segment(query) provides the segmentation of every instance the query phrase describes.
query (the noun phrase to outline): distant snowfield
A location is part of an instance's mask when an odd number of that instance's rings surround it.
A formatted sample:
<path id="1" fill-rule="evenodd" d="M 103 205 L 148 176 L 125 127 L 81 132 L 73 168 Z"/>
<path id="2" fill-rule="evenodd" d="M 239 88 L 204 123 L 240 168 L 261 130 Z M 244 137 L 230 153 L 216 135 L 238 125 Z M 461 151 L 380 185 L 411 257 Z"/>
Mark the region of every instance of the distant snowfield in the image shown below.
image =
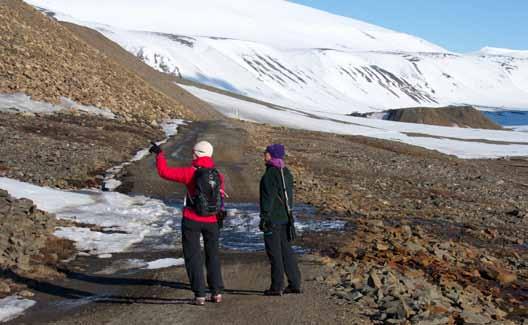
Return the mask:
<path id="1" fill-rule="evenodd" d="M 457 156 L 461 158 L 493 158 L 509 156 L 528 156 L 528 134 L 521 132 L 445 127 L 389 121 L 320 113 L 316 115 L 287 109 L 275 108 L 242 100 L 196 87 L 180 85 L 196 96 L 210 103 L 225 115 L 250 121 L 301 129 L 351 135 L 359 135 L 382 139 L 402 142 Z"/>

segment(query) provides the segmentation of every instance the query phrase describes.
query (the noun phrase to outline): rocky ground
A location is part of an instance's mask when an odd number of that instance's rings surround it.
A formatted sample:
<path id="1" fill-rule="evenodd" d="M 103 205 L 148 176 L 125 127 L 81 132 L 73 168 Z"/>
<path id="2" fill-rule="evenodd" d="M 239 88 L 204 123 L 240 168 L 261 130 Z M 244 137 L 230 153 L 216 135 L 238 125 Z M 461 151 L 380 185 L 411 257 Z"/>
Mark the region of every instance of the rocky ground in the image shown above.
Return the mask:
<path id="1" fill-rule="evenodd" d="M 39 185 L 67 189 L 74 189 L 100 186 L 104 173 L 107 169 L 131 158 L 137 151 L 146 147 L 151 139 L 162 139 L 165 135 L 161 130 L 142 124 L 108 119 L 73 112 L 50 115 L 0 113 L 0 177 L 7 177 L 24 181 Z M 52 235 L 56 227 L 69 225 L 51 215 L 37 209 L 29 199 L 17 200 L 9 196 L 7 192 L 0 190 L 0 270 L 0 296 L 20 291 L 24 287 L 15 284 L 14 279 L 21 275 L 31 278 L 56 278 L 62 276 L 56 269 L 57 263 L 75 254 L 72 242 L 57 238 Z"/>
<path id="2" fill-rule="evenodd" d="M 348 219 L 347 231 L 334 237 L 313 234 L 303 239 L 329 259 L 325 261 L 329 273 L 318 280 L 332 287 L 331 292 L 338 302 L 358 306 L 375 323 L 445 324 L 450 323 L 521 323 L 528 318 L 528 210 L 525 191 L 528 180 L 526 159 L 465 161 L 406 145 L 358 137 L 338 136 L 244 124 L 253 138 L 255 149 L 252 154 L 257 156 L 266 143 L 279 142 L 285 143 L 289 150 L 288 160 L 296 175 L 298 198 L 320 208 L 320 217 Z"/>
<path id="3" fill-rule="evenodd" d="M 89 115 L 67 114 L 43 115 L 0 113 L 0 175 L 25 181 L 40 185 L 62 188 L 81 188 L 99 186 L 101 181 L 101 176 L 106 169 L 128 160 L 139 150 L 147 147 L 151 139 L 161 139 L 165 136 L 160 130 L 144 124 L 134 123 L 126 123 L 116 120 L 110 120 Z"/>
<path id="4" fill-rule="evenodd" d="M 16 199 L 12 197 L 4 190 L 0 190 L 0 229 L 2 229 L 0 236 L 0 299 L 16 292 L 21 296 L 28 297 L 33 295 L 30 291 L 25 290 L 25 286 L 12 280 L 18 278 L 14 274 L 34 279 L 55 279 L 63 277 L 56 269 L 60 261 L 71 257 L 74 253 L 73 242 L 52 236 L 55 228 L 61 224 L 54 216 L 37 209 L 31 200 L 23 199 Z"/>
<path id="5" fill-rule="evenodd" d="M 297 200 L 314 205 L 319 211 L 317 218 L 348 220 L 345 231 L 331 234 L 312 233 L 304 235 L 299 243 L 316 251 L 321 256 L 303 261 L 309 295 L 315 304 L 322 304 L 321 297 L 333 303 L 341 318 L 333 323 L 424 324 L 522 324 L 528 316 L 528 249 L 527 245 L 528 221 L 525 191 L 528 183 L 528 164 L 524 159 L 467 161 L 399 143 L 351 136 L 341 136 L 266 126 L 234 121 L 221 127 L 202 123 L 182 128 L 179 140 L 165 148 L 177 154 L 172 164 L 183 164 L 188 157 L 188 146 L 200 137 L 219 142 L 218 158 L 226 172 L 233 175 L 231 192 L 249 186 L 255 187 L 262 170 L 262 151 L 265 145 L 274 142 L 286 143 L 288 150 L 287 160 L 296 177 Z M 13 157 L 11 166 L 20 165 L 25 170 L 10 176 L 21 179 L 32 170 L 45 178 L 61 180 L 47 185 L 74 187 L 89 185 L 88 169 L 98 174 L 89 156 L 101 145 L 100 171 L 127 158 L 150 137 L 160 136 L 159 131 L 123 125 L 118 122 L 66 115 L 40 117 L 5 114 L 0 131 L 9 147 L 0 157 Z M 154 178 L 139 171 L 153 168 L 151 158 L 134 165 L 125 171 L 128 190 L 146 192 L 166 186 L 154 182 Z M 57 168 L 47 167 L 51 144 L 57 145 L 57 157 L 66 157 L 77 144 L 82 150 L 67 161 L 83 172 L 55 174 Z M 162 306 L 133 302 L 139 317 L 153 317 L 166 324 L 169 319 L 157 317 L 156 309 L 167 310 Z M 102 317 L 115 315 L 116 310 L 129 314 L 128 306 L 109 302 L 95 307 Z M 253 313 L 263 306 L 258 298 L 232 297 L 234 305 L 242 304 Z M 228 306 L 208 311 L 217 318 L 234 308 Z M 87 324 L 95 318 L 89 308 L 80 314 Z M 179 316 L 188 317 L 195 312 L 185 307 L 176 309 Z M 247 279 L 263 275 L 262 264 L 248 275 Z M 42 146 L 41 157 L 26 155 Z M 310 323 L 300 314 L 295 314 L 298 323 Z M 293 308 L 298 304 L 287 300 L 279 304 Z M 155 275 L 165 277 L 175 270 L 166 270 Z M 231 277 L 232 287 L 240 287 L 236 277 Z M 102 158 L 117 153 L 121 155 L 119 159 Z M 135 323 L 130 317 L 122 316 L 121 321 Z M 173 297 L 173 291 L 163 292 L 161 296 Z M 139 294 L 132 285 L 127 294 Z M 79 315 L 60 319 L 67 323 Z M 6 282 L 11 291 L 16 285 L 12 282 Z M 247 192 L 247 199 L 254 199 L 255 194 Z M 61 159 L 56 159 L 58 166 L 65 166 Z M 235 273 L 235 264 L 226 267 Z M 39 160 L 34 166 L 27 161 Z M 28 176 L 27 181 L 40 182 Z M 24 201 L 20 204 L 27 207 L 31 204 Z M 325 310 L 332 310 L 324 301 Z M 237 320 L 249 320 L 241 315 Z"/>

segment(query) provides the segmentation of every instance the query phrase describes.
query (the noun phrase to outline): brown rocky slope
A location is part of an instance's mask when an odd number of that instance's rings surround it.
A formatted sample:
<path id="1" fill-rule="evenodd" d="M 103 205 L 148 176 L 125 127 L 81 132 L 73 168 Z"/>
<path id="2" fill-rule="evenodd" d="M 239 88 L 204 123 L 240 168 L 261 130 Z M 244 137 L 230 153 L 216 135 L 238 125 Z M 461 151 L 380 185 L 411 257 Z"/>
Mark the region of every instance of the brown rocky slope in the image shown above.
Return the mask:
<path id="1" fill-rule="evenodd" d="M 157 90 L 181 104 L 185 107 L 191 108 L 194 114 L 201 119 L 219 119 L 223 116 L 217 112 L 207 103 L 199 99 L 178 86 L 175 82 L 182 82 L 182 80 L 175 76 L 157 71 L 129 52 L 97 31 L 86 27 L 66 22 L 59 22 L 67 28 L 79 38 L 108 57 L 119 63 L 135 73 Z"/>
<path id="2" fill-rule="evenodd" d="M 123 119 L 145 122 L 159 121 L 167 117 L 192 119 L 196 117 L 192 110 L 157 90 L 137 75 L 83 41 L 63 26 L 19 0 L 6 0 L 0 2 L 0 93 L 26 93 L 34 99 L 53 103 L 57 103 L 63 96 L 83 104 L 107 108 Z"/>

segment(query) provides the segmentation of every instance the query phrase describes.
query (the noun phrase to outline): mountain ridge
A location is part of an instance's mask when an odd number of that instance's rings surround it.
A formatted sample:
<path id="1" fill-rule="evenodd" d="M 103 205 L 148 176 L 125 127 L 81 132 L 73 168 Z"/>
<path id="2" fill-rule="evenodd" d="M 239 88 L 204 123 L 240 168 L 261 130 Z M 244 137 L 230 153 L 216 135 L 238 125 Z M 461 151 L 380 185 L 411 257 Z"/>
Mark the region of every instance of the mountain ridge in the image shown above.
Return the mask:
<path id="1" fill-rule="evenodd" d="M 169 11 L 171 22 L 163 22 L 168 14 L 160 13 L 161 9 L 150 9 L 159 16 L 144 12 L 140 15 L 133 12 L 143 10 L 144 6 L 134 2 L 122 12 L 116 9 L 122 7 L 122 0 L 106 6 L 102 16 L 93 12 L 96 7 L 92 2 L 78 1 L 73 7 L 62 0 L 32 0 L 28 2 L 53 11 L 56 19 L 80 24 L 98 31 L 157 70 L 179 77 L 271 103 L 312 112 L 327 112 L 331 114 L 345 114 L 378 111 L 399 107 L 464 105 L 506 107 L 528 107 L 528 61 L 521 58 L 502 55 L 464 54 L 453 53 L 415 37 L 400 39 L 402 34 L 343 17 L 339 18 L 352 25 L 355 32 L 347 35 L 350 30 L 327 18 L 336 16 L 312 10 L 299 5 L 285 7 L 282 1 L 259 4 L 258 8 L 232 7 L 242 2 L 235 0 L 226 0 L 211 2 L 205 13 L 196 11 L 197 16 L 187 17 L 203 1 L 182 5 L 181 11 Z M 229 28 L 214 29 L 220 21 L 232 26 L 231 18 L 251 11 L 256 22 L 263 17 L 271 17 L 270 7 L 276 8 L 276 25 L 266 22 L 257 33 L 250 29 L 246 33 L 252 37 L 236 37 Z M 124 18 L 133 30 L 122 29 L 108 24 L 114 16 Z M 201 22 L 212 16 L 217 21 L 199 26 L 180 26 L 191 18 Z M 309 35 L 312 31 L 314 36 L 308 42 L 296 40 L 286 47 L 281 46 L 295 36 Z M 278 18 L 286 16 L 300 19 L 292 25 Z M 279 29 L 284 26 L 291 28 L 302 28 L 291 35 Z M 199 36 L 203 30 L 214 31 L 218 36 Z M 155 32 L 139 29 L 150 22 L 149 29 L 159 29 Z M 279 8 L 291 8 L 299 11 L 280 12 Z M 323 19 L 315 23 L 305 21 L 315 17 Z M 158 0 L 156 4 L 167 4 L 167 1 Z M 331 35 L 327 40 L 320 35 Z M 268 9 L 258 13 L 264 7 Z"/>

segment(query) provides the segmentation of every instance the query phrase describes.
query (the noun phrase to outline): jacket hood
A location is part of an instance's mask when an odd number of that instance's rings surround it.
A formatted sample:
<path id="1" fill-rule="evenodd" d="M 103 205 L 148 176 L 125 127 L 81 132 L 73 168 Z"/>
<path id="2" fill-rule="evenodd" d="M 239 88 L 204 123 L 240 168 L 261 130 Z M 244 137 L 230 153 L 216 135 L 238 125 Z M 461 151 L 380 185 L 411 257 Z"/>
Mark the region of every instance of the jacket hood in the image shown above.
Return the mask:
<path id="1" fill-rule="evenodd" d="M 210 168 L 214 168 L 215 166 L 214 160 L 210 157 L 204 157 L 199 157 L 191 162 L 194 167 Z"/>

